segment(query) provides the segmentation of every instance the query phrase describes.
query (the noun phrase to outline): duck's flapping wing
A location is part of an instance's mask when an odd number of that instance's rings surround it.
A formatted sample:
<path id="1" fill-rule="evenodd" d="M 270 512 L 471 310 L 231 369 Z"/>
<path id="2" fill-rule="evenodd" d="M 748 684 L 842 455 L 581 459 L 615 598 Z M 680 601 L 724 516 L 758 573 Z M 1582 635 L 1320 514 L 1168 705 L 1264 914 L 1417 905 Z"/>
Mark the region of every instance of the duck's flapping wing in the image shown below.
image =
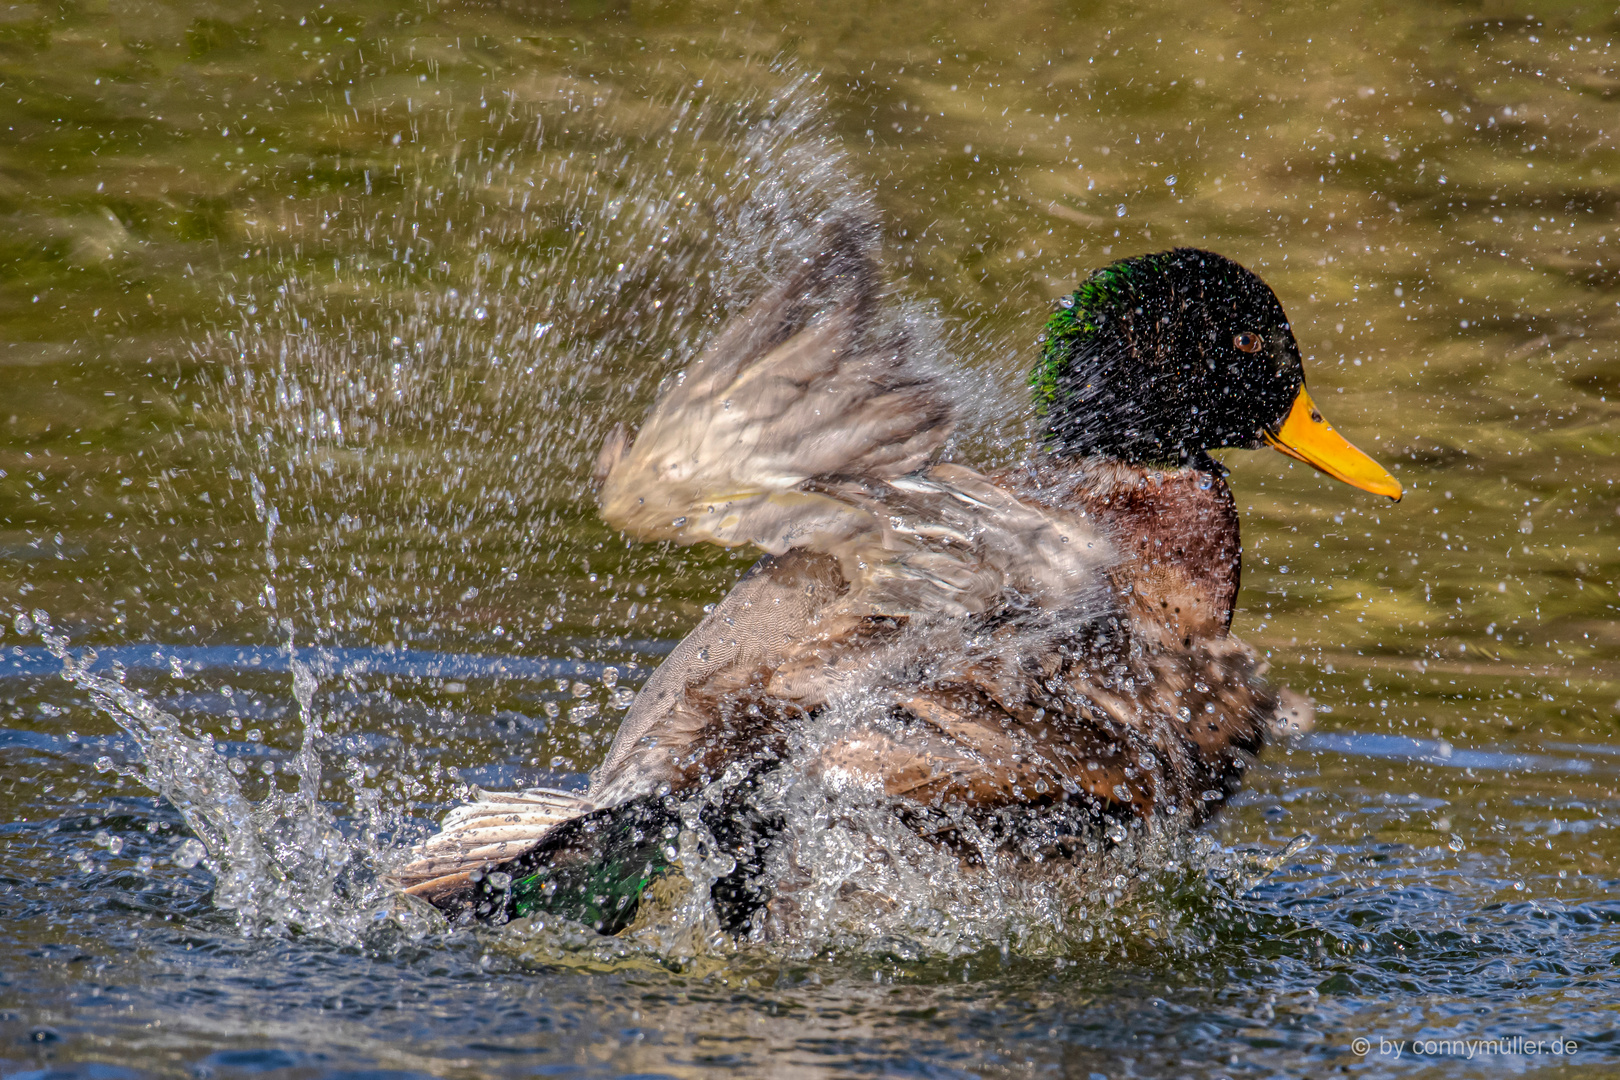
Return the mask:
<path id="1" fill-rule="evenodd" d="M 799 487 L 814 477 L 886 478 L 903 475 L 924 465 L 949 439 L 956 411 L 941 379 L 917 361 L 902 329 L 878 326 L 877 271 L 872 260 L 873 230 L 867 223 L 840 219 L 828 229 L 821 249 L 784 282 L 731 321 L 688 369 L 668 381 L 632 445 L 617 431 L 605 444 L 599 463 L 601 509 L 607 521 L 642 539 L 737 546 L 751 543 L 776 553 L 798 545 L 805 532 L 843 531 L 847 507 Z"/>
<path id="2" fill-rule="evenodd" d="M 639 539 L 758 547 L 774 555 L 797 549 L 832 555 L 851 584 L 850 599 L 878 613 L 960 616 L 993 610 L 1011 592 L 1048 607 L 1062 607 L 1094 586 L 1105 548 L 1090 529 L 1022 502 L 964 466 L 930 466 L 953 432 L 956 408 L 944 379 L 917 355 L 905 331 L 879 312 L 879 273 L 874 260 L 875 229 L 868 223 L 841 218 L 826 229 L 819 252 L 727 326 L 689 369 L 668 382 L 633 442 L 618 430 L 605 443 L 598 465 L 603 518 Z"/>

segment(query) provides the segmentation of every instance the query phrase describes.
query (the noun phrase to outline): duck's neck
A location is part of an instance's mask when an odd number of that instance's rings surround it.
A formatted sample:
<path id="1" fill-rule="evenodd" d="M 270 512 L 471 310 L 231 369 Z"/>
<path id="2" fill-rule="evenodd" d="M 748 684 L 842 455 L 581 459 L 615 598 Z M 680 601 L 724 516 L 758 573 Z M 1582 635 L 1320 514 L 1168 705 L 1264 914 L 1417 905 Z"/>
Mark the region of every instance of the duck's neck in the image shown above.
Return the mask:
<path id="1" fill-rule="evenodd" d="M 1240 582 L 1241 547 L 1238 515 L 1220 465 L 1202 455 L 1189 465 L 1163 467 L 1128 463 L 1114 458 L 1057 456 L 1041 458 L 1027 470 L 1026 497 L 1085 515 L 1099 523 L 1113 541 L 1120 560 L 1110 575 L 1124 602 L 1146 623 L 1161 626 L 1169 637 L 1184 640 L 1227 634 Z"/>

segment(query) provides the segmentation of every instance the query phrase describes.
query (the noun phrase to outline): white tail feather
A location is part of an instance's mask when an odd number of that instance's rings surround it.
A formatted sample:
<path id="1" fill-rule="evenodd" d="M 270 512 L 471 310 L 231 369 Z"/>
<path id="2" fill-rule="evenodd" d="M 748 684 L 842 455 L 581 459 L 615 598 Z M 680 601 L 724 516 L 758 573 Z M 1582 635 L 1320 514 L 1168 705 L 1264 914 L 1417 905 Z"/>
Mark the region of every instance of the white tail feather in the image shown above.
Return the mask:
<path id="1" fill-rule="evenodd" d="M 514 792 L 474 791 L 474 801 L 452 809 L 443 820 L 440 831 L 415 848 L 413 861 L 395 870 L 392 877 L 410 893 L 424 895 L 436 892 L 446 879 L 455 878 L 514 859 L 544 840 L 559 824 L 597 809 L 595 802 L 576 794 L 543 787 Z"/>

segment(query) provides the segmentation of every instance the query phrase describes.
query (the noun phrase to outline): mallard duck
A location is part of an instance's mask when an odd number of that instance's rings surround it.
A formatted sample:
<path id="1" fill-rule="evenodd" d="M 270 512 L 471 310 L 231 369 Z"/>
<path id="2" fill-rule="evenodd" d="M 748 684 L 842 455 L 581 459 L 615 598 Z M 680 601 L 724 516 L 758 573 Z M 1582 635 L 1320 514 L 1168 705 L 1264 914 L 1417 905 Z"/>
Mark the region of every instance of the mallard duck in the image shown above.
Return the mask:
<path id="1" fill-rule="evenodd" d="M 1240 579 L 1239 518 L 1214 449 L 1271 446 L 1365 491 L 1399 500 L 1401 485 L 1326 423 L 1305 388 L 1301 355 L 1283 308 L 1263 280 L 1225 256 L 1187 248 L 1123 259 L 1091 274 L 1049 317 L 1031 382 L 1042 437 L 1028 463 L 988 474 L 942 458 L 957 411 L 946 382 L 913 347 L 902 322 L 885 318 L 871 224 L 838 219 L 795 273 L 730 322 L 686 371 L 667 382 L 634 440 L 617 428 L 604 443 L 597 468 L 602 516 L 635 539 L 759 548 L 764 554 L 643 685 L 586 792 L 485 793 L 453 811 L 396 877 L 406 890 L 466 919 L 562 909 L 608 933 L 626 925 L 642 889 L 667 866 L 677 804 L 722 776 L 747 777 L 785 762 L 878 789 L 919 834 L 973 857 L 961 829 L 1048 858 L 1069 839 L 1136 818 L 1202 823 L 1229 797 L 1289 706 L 1263 679 L 1256 654 L 1228 633 Z M 737 869 L 713 891 L 731 930 L 748 930 L 770 899 L 770 882 L 758 880 L 773 833 L 741 782 L 706 811 L 717 843 L 734 845 Z M 809 750 L 793 736 L 826 710 L 858 696 L 864 713 Z"/>

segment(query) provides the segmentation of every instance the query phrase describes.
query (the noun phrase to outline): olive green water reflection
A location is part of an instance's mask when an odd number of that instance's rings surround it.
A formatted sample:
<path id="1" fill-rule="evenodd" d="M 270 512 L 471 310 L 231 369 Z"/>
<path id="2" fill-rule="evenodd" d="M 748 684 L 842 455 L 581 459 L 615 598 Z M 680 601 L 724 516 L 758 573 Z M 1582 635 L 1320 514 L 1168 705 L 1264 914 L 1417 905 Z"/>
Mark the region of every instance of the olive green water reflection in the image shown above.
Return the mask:
<path id="1" fill-rule="evenodd" d="M 113 735 L 113 724 L 54 679 L 0 681 L 10 742 L 0 743 L 1 898 L 0 1029 L 18 1036 L 0 1062 L 96 1060 L 150 1019 L 181 1031 L 116 1062 L 157 1072 L 238 1067 L 219 1053 L 277 1050 L 240 1068 L 333 1069 L 359 1064 L 467 1075 L 570 1062 L 581 1071 L 806 1071 L 1286 1072 L 1358 1064 L 1352 1037 L 1554 1029 L 1588 1045 L 1572 1068 L 1613 1064 L 1620 690 L 1617 605 L 1620 179 L 1620 19 L 1577 5 L 887 5 L 574 3 L 227 5 L 113 2 L 0 7 L 0 594 L 8 610 L 43 609 L 79 643 L 327 643 L 656 661 L 643 647 L 604 640 L 677 638 L 745 565 L 743 557 L 626 547 L 594 519 L 587 480 L 602 432 L 646 408 L 655 386 L 769 267 L 770 221 L 743 244 L 724 235 L 762 171 L 741 140 L 829 161 L 882 207 L 890 266 L 902 294 L 935 305 L 981 409 L 962 453 L 1007 461 L 1023 451 L 1024 376 L 1044 312 L 1084 271 L 1120 255 L 1184 244 L 1216 248 L 1261 272 L 1291 312 L 1314 396 L 1340 431 L 1394 469 L 1408 496 L 1391 507 L 1268 452 L 1229 454 L 1248 548 L 1238 632 L 1270 651 L 1278 680 L 1314 694 L 1320 731 L 1390 734 L 1578 764 L 1500 770 L 1302 749 L 1273 755 L 1218 833 L 1232 845 L 1316 841 L 1255 904 L 1311 913 L 1304 926 L 1203 915 L 1213 957 L 1164 962 L 1139 943 L 1073 969 L 953 962 L 907 970 L 815 965 L 697 977 L 485 974 L 465 943 L 390 962 L 344 960 L 304 944 L 255 953 L 166 855 L 175 821 L 64 738 Z M 504 782 L 590 768 L 616 720 L 612 687 L 585 687 L 597 718 L 548 725 L 546 709 L 575 699 L 478 683 L 346 688 L 351 745 L 378 772 L 421 771 L 422 788 L 387 792 L 427 813 L 451 792 L 441 767 L 495 767 Z M 222 683 L 271 748 L 296 748 L 300 730 L 285 680 L 203 674 L 148 682 L 227 739 Z M 183 970 L 205 986 L 211 1005 L 128 989 Z M 303 1046 L 312 1002 L 342 1018 L 326 1040 Z M 1398 1063 L 1371 1056 L 1368 1070 L 1487 1069 L 1480 1062 Z"/>

